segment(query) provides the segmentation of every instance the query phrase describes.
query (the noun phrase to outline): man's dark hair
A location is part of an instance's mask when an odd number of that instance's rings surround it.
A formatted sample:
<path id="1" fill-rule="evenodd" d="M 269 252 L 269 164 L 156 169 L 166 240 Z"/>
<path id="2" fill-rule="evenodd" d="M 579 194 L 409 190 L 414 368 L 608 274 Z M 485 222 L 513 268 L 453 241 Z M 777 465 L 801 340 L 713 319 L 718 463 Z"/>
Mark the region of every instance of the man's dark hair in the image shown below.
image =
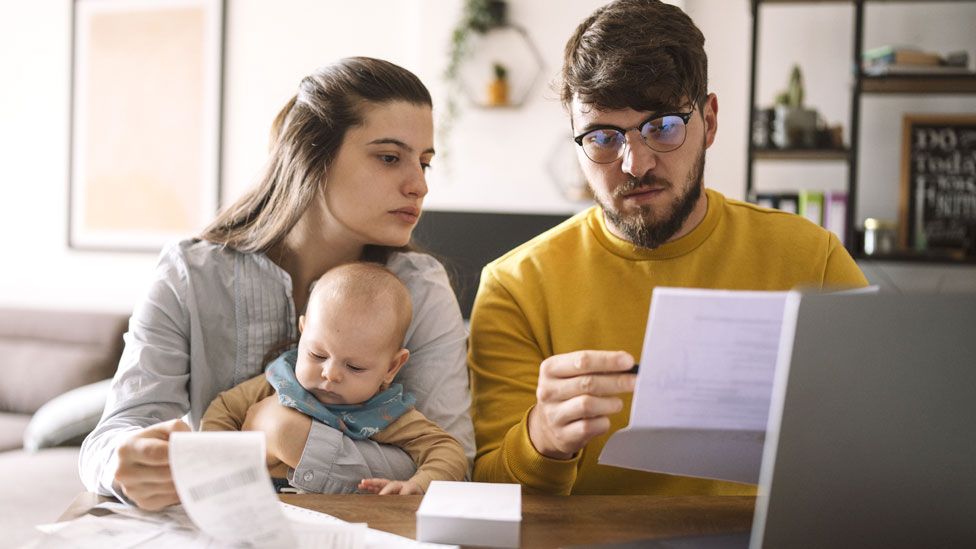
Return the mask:
<path id="1" fill-rule="evenodd" d="M 702 109 L 707 93 L 707 59 L 704 49 L 704 36 L 687 14 L 677 7 L 655 0 L 616 0 L 600 8 L 579 25 L 565 46 L 560 99 L 568 110 L 575 95 L 585 104 L 604 110 L 630 109 L 653 112 L 681 107 L 689 99 Z"/>

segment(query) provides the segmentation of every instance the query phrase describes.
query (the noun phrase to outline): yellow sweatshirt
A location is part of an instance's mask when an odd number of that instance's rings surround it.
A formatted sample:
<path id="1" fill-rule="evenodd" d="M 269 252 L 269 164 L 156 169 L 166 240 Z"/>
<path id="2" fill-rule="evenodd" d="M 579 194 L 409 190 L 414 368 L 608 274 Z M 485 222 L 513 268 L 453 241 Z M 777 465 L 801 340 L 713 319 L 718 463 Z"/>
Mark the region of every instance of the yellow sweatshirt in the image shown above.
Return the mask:
<path id="1" fill-rule="evenodd" d="M 631 394 L 623 395 L 624 409 L 611 417 L 611 433 L 595 438 L 571 460 L 558 460 L 539 455 L 529 440 L 525 417 L 535 403 L 539 364 L 548 356 L 586 349 L 627 351 L 639 361 L 653 288 L 658 286 L 750 290 L 786 290 L 796 287 L 833 288 L 866 286 L 866 279 L 835 235 L 798 216 L 728 199 L 709 188 L 707 214 L 698 227 L 684 237 L 654 249 L 639 248 L 609 233 L 600 207 L 594 206 L 522 245 L 485 267 L 472 314 L 469 359 L 473 397 L 472 411 L 477 447 L 474 471 L 475 481 L 522 483 L 528 492 L 559 494 L 755 494 L 755 486 L 637 471 L 597 464 L 597 460 L 609 435 L 629 423 Z"/>

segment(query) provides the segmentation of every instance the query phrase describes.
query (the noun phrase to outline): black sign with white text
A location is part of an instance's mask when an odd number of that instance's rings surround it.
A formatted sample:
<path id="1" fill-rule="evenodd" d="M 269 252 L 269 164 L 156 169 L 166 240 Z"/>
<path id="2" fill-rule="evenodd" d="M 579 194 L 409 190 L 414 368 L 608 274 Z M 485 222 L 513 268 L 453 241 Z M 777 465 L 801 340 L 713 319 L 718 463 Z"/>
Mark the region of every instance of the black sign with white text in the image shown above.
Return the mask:
<path id="1" fill-rule="evenodd" d="M 903 160 L 903 202 L 907 235 L 908 247 L 915 250 L 948 249 L 976 252 L 976 116 L 968 115 L 963 117 L 905 116 L 905 146 L 907 155 Z"/>

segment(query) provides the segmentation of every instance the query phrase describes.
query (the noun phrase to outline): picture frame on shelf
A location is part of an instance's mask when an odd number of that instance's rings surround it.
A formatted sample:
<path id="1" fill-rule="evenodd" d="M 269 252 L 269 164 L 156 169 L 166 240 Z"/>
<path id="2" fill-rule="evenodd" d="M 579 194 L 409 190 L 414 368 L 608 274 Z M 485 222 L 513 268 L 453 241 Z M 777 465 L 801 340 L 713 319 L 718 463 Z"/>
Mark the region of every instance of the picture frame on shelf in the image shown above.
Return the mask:
<path id="1" fill-rule="evenodd" d="M 200 231 L 216 212 L 219 200 L 223 29 L 224 0 L 73 0 L 70 156 L 68 175 L 68 247 L 80 250 L 133 251 L 157 252 L 165 242 Z"/>
<path id="2" fill-rule="evenodd" d="M 905 250 L 920 253 L 941 253 L 960 258 L 976 254 L 976 114 L 904 114 L 903 121 L 901 164 L 901 185 L 899 217 L 900 243 Z"/>

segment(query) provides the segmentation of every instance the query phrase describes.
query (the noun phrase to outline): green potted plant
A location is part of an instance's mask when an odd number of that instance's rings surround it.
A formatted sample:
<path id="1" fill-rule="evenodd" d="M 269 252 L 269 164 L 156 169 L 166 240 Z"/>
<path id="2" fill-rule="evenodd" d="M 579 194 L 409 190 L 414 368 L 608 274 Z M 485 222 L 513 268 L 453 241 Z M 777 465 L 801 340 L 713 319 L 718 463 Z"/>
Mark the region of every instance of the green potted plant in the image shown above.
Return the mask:
<path id="1" fill-rule="evenodd" d="M 460 87 L 459 74 L 461 66 L 471 53 L 471 37 L 476 34 L 483 34 L 492 29 L 507 25 L 507 5 L 505 0 L 465 0 L 461 16 L 451 35 L 448 64 L 444 74 L 449 87 L 444 114 L 441 118 L 440 132 L 444 141 L 459 113 L 459 109 L 456 98 L 460 95 Z"/>
<path id="2" fill-rule="evenodd" d="M 794 65 L 791 71 L 789 83 L 787 89 L 778 94 L 775 101 L 772 140 L 777 147 L 785 149 L 798 148 L 814 148 L 817 144 L 817 110 L 805 108 L 803 104 L 805 95 L 801 69 L 798 65 Z"/>
<path id="3" fill-rule="evenodd" d="M 505 66 L 498 62 L 493 62 L 494 79 L 488 84 L 487 95 L 487 104 L 490 106 L 504 106 L 509 104 L 509 86 L 507 78 L 507 70 Z"/>

